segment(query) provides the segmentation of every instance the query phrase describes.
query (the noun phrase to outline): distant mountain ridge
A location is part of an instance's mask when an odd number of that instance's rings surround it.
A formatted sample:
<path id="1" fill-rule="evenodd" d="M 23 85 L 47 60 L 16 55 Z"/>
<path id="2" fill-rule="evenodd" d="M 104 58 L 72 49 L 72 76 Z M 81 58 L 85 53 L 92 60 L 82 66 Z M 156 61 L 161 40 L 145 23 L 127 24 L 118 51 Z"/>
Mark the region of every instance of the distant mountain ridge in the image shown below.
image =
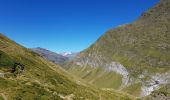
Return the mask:
<path id="1" fill-rule="evenodd" d="M 36 48 L 31 48 L 31 50 L 37 53 L 44 58 L 57 64 L 63 64 L 64 62 L 69 60 L 69 58 L 65 56 L 63 56 L 54 52 L 51 51 L 43 48 L 38 47 Z"/>

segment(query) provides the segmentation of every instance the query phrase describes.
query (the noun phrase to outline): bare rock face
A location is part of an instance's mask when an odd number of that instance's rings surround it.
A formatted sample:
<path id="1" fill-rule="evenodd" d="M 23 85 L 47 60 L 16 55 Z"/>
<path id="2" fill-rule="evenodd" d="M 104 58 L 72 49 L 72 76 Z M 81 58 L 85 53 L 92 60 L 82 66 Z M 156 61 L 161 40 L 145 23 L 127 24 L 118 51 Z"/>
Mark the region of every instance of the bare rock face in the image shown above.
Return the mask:
<path id="1" fill-rule="evenodd" d="M 162 85 L 164 86 L 160 87 L 160 89 L 156 90 L 153 92 L 146 98 L 143 100 L 170 100 L 170 84 L 165 84 L 167 85 Z"/>
<path id="2" fill-rule="evenodd" d="M 128 83 L 130 78 L 129 75 L 128 71 L 127 70 L 124 66 L 117 62 L 113 62 L 110 64 L 106 65 L 106 67 L 108 71 L 112 71 L 117 73 L 123 76 L 122 81 L 122 85 L 121 83 L 120 89 L 122 89 L 127 86 Z"/>
<path id="3" fill-rule="evenodd" d="M 4 78 L 5 77 L 5 73 L 0 73 L 0 77 Z"/>
<path id="4" fill-rule="evenodd" d="M 170 71 L 165 73 L 160 74 L 158 73 L 152 76 L 151 76 L 150 80 L 148 80 L 144 82 L 143 83 L 142 89 L 140 90 L 142 90 L 140 96 L 141 97 L 143 97 L 149 95 L 154 91 L 159 89 L 162 85 L 166 85 L 166 84 L 170 83 Z"/>

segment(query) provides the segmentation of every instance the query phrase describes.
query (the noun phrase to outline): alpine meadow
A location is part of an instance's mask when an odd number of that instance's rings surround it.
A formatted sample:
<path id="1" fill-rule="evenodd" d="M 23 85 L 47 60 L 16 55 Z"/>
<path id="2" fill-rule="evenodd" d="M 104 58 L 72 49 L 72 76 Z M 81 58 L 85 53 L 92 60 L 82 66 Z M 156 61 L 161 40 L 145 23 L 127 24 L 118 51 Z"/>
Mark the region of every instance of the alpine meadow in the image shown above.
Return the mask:
<path id="1" fill-rule="evenodd" d="M 46 40 L 41 40 L 28 37 L 29 42 L 24 44 L 25 39 L 17 37 L 15 32 L 11 35 L 4 33 L 0 33 L 0 100 L 170 100 L 170 0 L 160 0 L 157 4 L 140 14 L 140 17 L 126 24 L 120 25 L 107 31 L 103 34 L 93 43 L 88 47 L 80 51 L 64 52 L 57 52 L 51 49 L 60 45 L 54 45 L 49 42 L 65 40 L 59 43 L 62 45 L 67 42 L 67 38 L 55 37 L 55 38 L 51 35 L 48 37 L 42 37 Z M 69 2 L 64 2 L 62 6 L 67 7 L 64 9 L 56 8 L 63 11 L 60 16 L 64 16 L 64 12 L 69 9 L 75 11 L 80 8 L 69 8 Z M 26 46 L 33 43 L 43 42 L 40 44 L 49 45 L 49 47 L 40 47 L 41 45 L 34 47 Z M 62 31 L 69 31 L 73 27 L 62 24 L 68 28 Z M 19 9 L 11 7 L 11 11 L 17 11 Z M 56 9 L 51 3 L 51 6 L 46 6 L 52 9 Z M 49 12 L 48 10 L 37 13 L 37 14 Z M 71 48 L 68 46 L 60 46 L 64 48 Z M 82 40 L 75 37 L 73 40 Z M 50 26 L 49 30 L 55 28 Z M 23 18 L 28 17 L 23 14 Z M 82 11 L 86 10 L 87 5 Z M 32 16 L 36 17 L 35 12 Z M 46 29 L 41 28 L 42 32 Z M 41 35 L 37 36 L 42 39 Z M 53 15 L 45 15 L 49 17 Z M 89 38 L 92 37 L 88 33 Z M 70 45 L 75 42 L 70 42 Z M 17 12 L 15 16 L 19 15 Z M 15 35 L 17 38 L 13 38 Z M 17 26 L 13 28 L 20 27 Z M 63 34 L 59 32 L 58 34 Z M 36 32 L 38 29 L 35 29 Z M 17 4 L 15 3 L 11 5 Z M 81 46 L 81 42 L 79 42 Z"/>

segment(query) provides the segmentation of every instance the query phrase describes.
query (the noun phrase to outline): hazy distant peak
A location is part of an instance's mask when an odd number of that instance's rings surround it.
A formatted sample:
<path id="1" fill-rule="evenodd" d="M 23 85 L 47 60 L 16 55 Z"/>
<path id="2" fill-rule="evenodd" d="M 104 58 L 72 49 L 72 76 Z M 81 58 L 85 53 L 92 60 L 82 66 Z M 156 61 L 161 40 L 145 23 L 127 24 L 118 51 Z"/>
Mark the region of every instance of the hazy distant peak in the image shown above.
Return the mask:
<path id="1" fill-rule="evenodd" d="M 74 52 L 65 52 L 61 54 L 64 56 L 66 56 L 72 54 Z"/>
<path id="2" fill-rule="evenodd" d="M 78 53 L 79 52 L 64 52 L 59 54 L 62 54 L 60 55 L 70 58 L 68 59 L 72 59 L 76 57 Z"/>

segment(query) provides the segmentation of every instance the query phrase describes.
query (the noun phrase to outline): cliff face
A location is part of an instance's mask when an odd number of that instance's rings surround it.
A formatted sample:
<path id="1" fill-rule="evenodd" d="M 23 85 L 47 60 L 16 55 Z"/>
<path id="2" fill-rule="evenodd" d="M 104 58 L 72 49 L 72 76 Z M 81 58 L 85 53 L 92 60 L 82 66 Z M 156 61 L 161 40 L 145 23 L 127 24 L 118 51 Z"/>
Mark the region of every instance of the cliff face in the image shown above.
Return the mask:
<path id="1" fill-rule="evenodd" d="M 169 77 L 164 77 L 167 79 L 161 80 L 158 79 L 170 74 L 169 73 L 170 67 L 170 7 L 170 0 L 161 0 L 158 4 L 142 14 L 140 18 L 133 23 L 120 26 L 107 32 L 102 36 L 90 47 L 83 51 L 71 62 L 72 66 L 67 68 L 70 72 L 79 76 L 89 81 L 93 80 L 92 84 L 93 83 L 100 87 L 105 88 L 113 88 L 122 89 L 127 92 L 138 96 L 144 96 L 149 94 L 153 91 L 158 88 L 163 84 L 169 83 Z M 119 82 L 120 85 L 114 86 L 114 84 L 110 84 L 108 87 L 108 83 L 103 83 L 107 81 L 110 82 L 108 78 L 101 78 L 105 76 L 106 77 L 111 77 L 111 81 Z M 111 72 L 120 75 L 120 77 L 116 77 L 113 75 L 108 76 L 105 74 Z M 93 74 L 96 69 L 102 69 L 101 73 L 97 72 L 94 76 Z M 157 88 L 153 88 L 155 85 L 150 85 L 148 84 L 155 84 Z M 94 77 L 90 79 L 91 75 Z M 97 84 L 94 80 L 98 81 Z M 156 83 L 158 84 L 152 82 L 153 82 L 160 81 Z M 98 83 L 100 81 L 102 85 Z M 132 92 L 138 90 L 134 93 Z"/>

